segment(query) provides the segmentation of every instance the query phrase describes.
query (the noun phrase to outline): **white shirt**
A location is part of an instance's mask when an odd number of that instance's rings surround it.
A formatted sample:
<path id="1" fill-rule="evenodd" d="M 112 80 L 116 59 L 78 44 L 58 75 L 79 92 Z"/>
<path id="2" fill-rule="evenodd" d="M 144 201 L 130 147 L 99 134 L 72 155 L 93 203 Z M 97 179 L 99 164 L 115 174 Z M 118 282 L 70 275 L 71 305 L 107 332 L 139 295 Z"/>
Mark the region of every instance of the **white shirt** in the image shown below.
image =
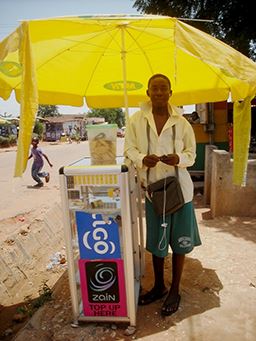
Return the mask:
<path id="1" fill-rule="evenodd" d="M 147 187 L 147 167 L 142 162 L 143 158 L 150 153 L 159 156 L 170 154 L 174 152 L 173 145 L 173 135 L 172 126 L 175 125 L 176 134 L 175 143 L 175 152 L 179 157 L 178 169 L 179 175 L 179 179 L 184 198 L 185 203 L 192 201 L 193 197 L 193 183 L 189 173 L 186 168 L 194 165 L 196 154 L 196 143 L 193 129 L 189 122 L 181 115 L 178 108 L 173 106 L 169 105 L 169 112 L 170 116 L 164 126 L 160 134 L 158 136 L 152 112 L 152 106 L 150 101 L 143 106 L 143 108 L 132 115 L 127 125 L 125 137 L 124 156 L 133 162 L 136 168 L 143 186 Z M 175 167 L 167 165 L 162 162 L 158 162 L 156 166 L 150 169 L 148 182 L 152 183 L 167 176 L 175 175 Z M 147 121 L 150 127 L 149 140 L 148 145 Z"/>

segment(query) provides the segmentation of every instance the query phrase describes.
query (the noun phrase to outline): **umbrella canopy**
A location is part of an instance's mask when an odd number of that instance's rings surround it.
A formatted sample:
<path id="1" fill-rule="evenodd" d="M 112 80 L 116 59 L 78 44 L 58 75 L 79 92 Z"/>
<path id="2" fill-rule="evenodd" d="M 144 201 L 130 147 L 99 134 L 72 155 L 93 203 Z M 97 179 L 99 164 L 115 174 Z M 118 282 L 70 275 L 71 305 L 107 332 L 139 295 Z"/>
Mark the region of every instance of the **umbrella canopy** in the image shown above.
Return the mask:
<path id="1" fill-rule="evenodd" d="M 256 64 L 249 59 L 227 45 L 205 33 L 190 26 L 174 18 L 158 16 L 119 16 L 96 17 L 80 16 L 24 21 L 17 30 L 0 44 L 0 96 L 6 100 L 14 89 L 17 100 L 21 102 L 21 110 L 24 114 L 23 122 L 20 126 L 20 142 L 23 138 L 22 156 L 16 163 L 16 176 L 23 172 L 26 166 L 25 157 L 29 147 L 31 132 L 34 121 L 37 104 L 49 104 L 83 106 L 85 98 L 89 107 L 137 107 L 141 101 L 146 100 L 147 81 L 155 73 L 163 73 L 171 79 L 173 92 L 172 104 L 182 105 L 226 100 L 231 95 L 233 101 L 247 99 L 246 105 L 237 107 L 242 124 L 246 121 L 248 127 L 248 105 L 256 90 Z M 23 126 L 27 131 L 26 136 L 22 134 Z"/>

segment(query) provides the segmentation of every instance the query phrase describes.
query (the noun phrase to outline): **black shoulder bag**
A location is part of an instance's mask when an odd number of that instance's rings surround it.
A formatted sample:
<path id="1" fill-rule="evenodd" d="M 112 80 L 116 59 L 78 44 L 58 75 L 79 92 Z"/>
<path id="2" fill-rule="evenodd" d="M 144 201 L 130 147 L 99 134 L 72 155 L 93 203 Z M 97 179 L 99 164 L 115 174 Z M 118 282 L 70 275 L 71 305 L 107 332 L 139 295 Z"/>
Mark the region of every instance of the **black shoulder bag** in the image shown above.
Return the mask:
<path id="1" fill-rule="evenodd" d="M 160 180 L 147 186 L 147 191 L 152 202 L 155 211 L 157 215 L 161 216 L 165 216 L 167 214 L 173 213 L 184 205 L 184 200 L 182 192 L 179 181 L 178 167 L 175 165 L 175 170 L 176 176 L 170 176 Z M 173 142 L 174 154 L 175 152 L 175 140 L 176 130 L 174 124 L 172 128 L 173 132 Z M 148 146 L 149 144 L 149 130 L 150 128 L 147 122 Z M 149 170 L 148 168 L 147 177 L 148 177 Z"/>

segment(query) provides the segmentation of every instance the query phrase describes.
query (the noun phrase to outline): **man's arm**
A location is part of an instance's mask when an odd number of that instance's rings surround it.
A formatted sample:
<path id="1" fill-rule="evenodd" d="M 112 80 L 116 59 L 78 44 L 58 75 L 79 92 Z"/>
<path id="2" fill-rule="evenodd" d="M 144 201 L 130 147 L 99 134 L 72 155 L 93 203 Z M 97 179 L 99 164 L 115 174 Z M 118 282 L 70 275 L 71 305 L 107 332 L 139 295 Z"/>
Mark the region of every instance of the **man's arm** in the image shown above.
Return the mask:
<path id="1" fill-rule="evenodd" d="M 49 160 L 46 154 L 42 153 L 44 154 L 42 154 L 47 161 L 51 168 L 53 166 Z"/>

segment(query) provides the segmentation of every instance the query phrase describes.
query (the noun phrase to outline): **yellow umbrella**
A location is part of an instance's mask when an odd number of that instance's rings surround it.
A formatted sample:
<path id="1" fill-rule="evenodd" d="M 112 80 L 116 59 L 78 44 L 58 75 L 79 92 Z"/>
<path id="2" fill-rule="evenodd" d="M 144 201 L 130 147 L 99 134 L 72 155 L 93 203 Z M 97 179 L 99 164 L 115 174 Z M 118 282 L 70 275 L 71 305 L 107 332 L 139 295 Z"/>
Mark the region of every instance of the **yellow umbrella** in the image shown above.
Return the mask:
<path id="1" fill-rule="evenodd" d="M 154 73 L 163 73 L 170 77 L 173 89 L 172 103 L 182 105 L 225 100 L 231 95 L 233 101 L 245 100 L 242 105 L 235 105 L 235 117 L 234 128 L 238 116 L 240 125 L 245 126 L 243 140 L 247 139 L 244 144 L 235 145 L 235 155 L 239 160 L 235 169 L 235 182 L 242 183 L 247 155 L 245 150 L 248 146 L 249 132 L 249 104 L 256 91 L 256 64 L 235 50 L 207 34 L 188 25 L 174 18 L 158 16 L 101 16 L 91 17 L 81 16 L 25 21 L 8 37 L 0 45 L 0 96 L 6 100 L 14 89 L 17 100 L 21 102 L 20 132 L 15 176 L 20 176 L 26 167 L 26 161 L 37 104 L 49 104 L 83 106 L 85 98 L 89 107 L 135 107 L 146 98 L 147 79 Z"/>

